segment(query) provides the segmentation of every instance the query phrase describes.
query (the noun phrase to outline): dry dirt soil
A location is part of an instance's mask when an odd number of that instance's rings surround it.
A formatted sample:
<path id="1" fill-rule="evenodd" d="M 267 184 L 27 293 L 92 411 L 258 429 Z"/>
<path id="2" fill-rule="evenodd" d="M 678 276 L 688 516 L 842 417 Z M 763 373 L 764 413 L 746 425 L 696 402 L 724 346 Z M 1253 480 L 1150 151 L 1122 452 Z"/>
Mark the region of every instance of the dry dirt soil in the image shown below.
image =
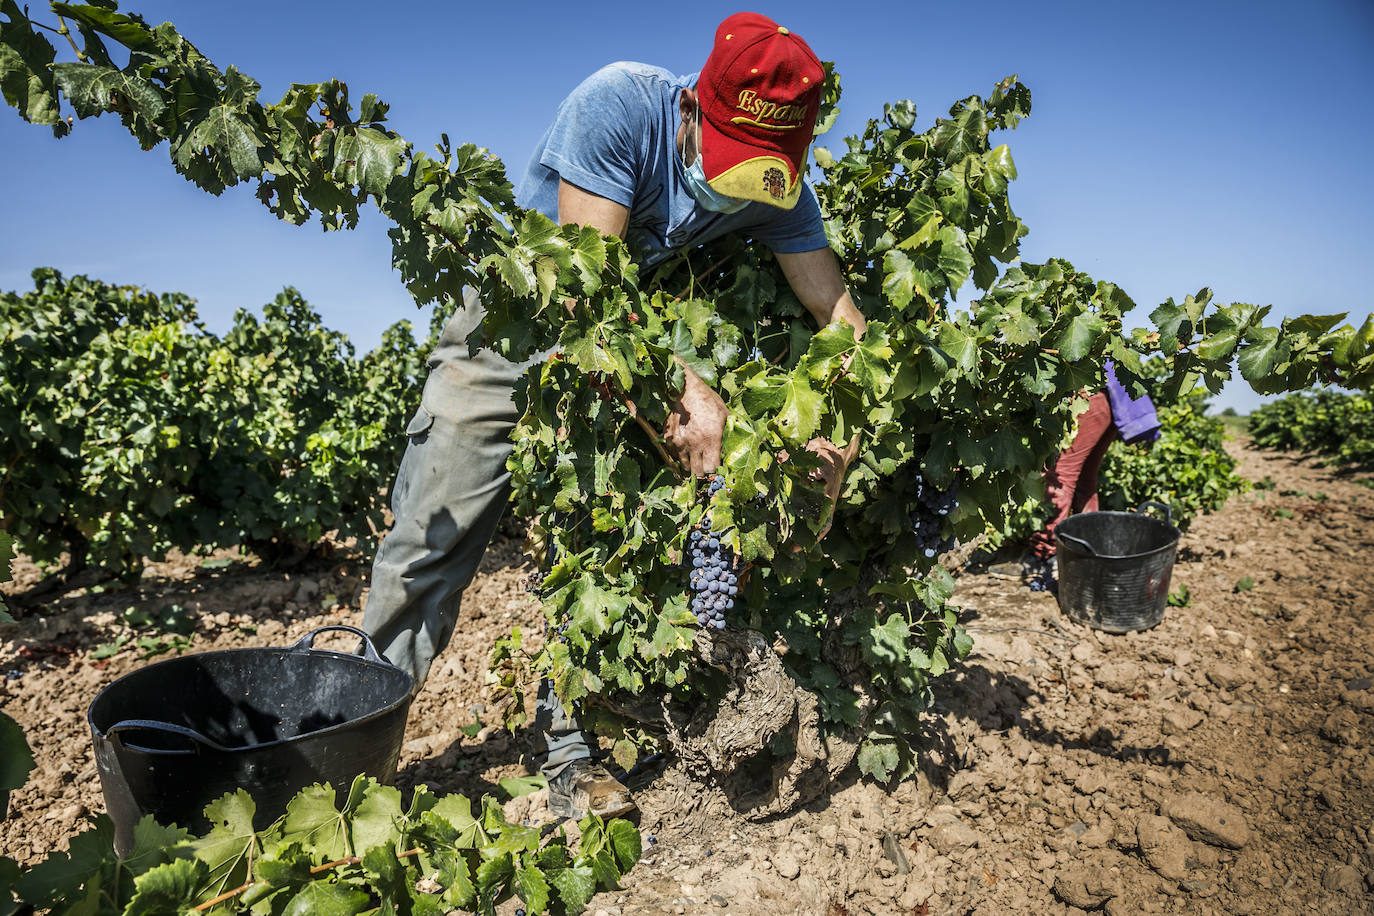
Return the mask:
<path id="1" fill-rule="evenodd" d="M 1374 914 L 1374 491 L 1313 462 L 1230 444 L 1245 476 L 1277 484 L 1233 499 L 1220 513 L 1197 520 L 1183 538 L 1173 581 L 1192 597 L 1153 630 L 1124 636 L 1104 635 L 1064 619 L 1052 597 L 986 574 L 964 574 L 956 594 L 976 643 L 970 659 L 938 683 L 917 777 L 884 788 L 852 775 L 803 810 L 759 824 L 738 817 L 720 795 L 691 788 L 670 764 L 636 774 L 646 854 L 619 891 L 600 894 L 588 911 L 595 916 L 701 913 L 908 916 L 1023 913 Z M 151 566 L 138 588 L 66 595 L 0 631 L 0 708 L 24 726 L 39 764 L 0 825 L 0 849 L 25 864 L 42 858 L 103 807 L 84 712 L 97 689 L 147 662 L 134 637 L 109 658 L 98 649 L 130 631 L 119 621 L 124 608 L 182 605 L 198 615 L 189 651 L 285 644 L 326 623 L 358 623 L 367 585 L 367 560 L 352 554 L 288 575 L 225 552 L 226 567 L 208 570 L 197 557 Z M 537 748 L 534 734 L 484 727 L 471 736 L 459 730 L 483 718 L 485 656 L 494 638 L 515 623 L 539 629 L 522 581 L 529 569 L 510 528 L 495 542 L 464 602 L 464 621 L 412 709 L 397 782 L 478 797 L 505 776 L 527 773 Z M 544 810 L 539 793 L 509 802 L 511 817 L 539 819 Z M 11 594 L 32 586 L 39 573 L 21 559 Z"/>

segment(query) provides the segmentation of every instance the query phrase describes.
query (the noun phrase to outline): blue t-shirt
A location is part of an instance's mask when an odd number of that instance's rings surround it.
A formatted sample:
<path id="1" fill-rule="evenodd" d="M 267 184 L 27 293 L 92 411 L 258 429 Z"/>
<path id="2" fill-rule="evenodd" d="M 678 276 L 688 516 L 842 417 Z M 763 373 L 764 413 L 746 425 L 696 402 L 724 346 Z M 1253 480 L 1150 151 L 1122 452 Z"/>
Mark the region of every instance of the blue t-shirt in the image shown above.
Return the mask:
<path id="1" fill-rule="evenodd" d="M 795 207 L 789 211 L 754 201 L 733 215 L 714 212 L 699 206 L 689 191 L 675 140 L 680 119 L 678 101 L 680 90 L 696 86 L 697 73 L 682 78 L 656 66 L 621 61 L 604 67 L 582 82 L 560 105 L 553 122 L 536 148 L 515 198 L 521 207 L 536 209 L 557 222 L 559 179 L 630 208 L 626 240 L 646 267 L 676 250 L 696 246 L 730 233 L 746 234 L 778 253 L 796 253 L 824 248 L 828 245 L 814 191 L 806 184 Z"/>

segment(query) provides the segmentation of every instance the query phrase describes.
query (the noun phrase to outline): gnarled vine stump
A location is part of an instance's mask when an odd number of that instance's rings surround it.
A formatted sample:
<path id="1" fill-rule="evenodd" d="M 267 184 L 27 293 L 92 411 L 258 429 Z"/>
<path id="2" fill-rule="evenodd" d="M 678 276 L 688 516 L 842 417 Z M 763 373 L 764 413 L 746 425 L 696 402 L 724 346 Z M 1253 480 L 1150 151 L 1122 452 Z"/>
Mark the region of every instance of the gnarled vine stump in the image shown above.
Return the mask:
<path id="1" fill-rule="evenodd" d="M 693 646 L 701 662 L 722 672 L 731 684 L 719 702 L 694 705 L 607 702 L 617 713 L 664 727 L 666 740 L 685 772 L 696 781 L 721 788 L 737 812 L 758 820 L 791 810 L 819 796 L 853 760 L 863 733 L 858 727 L 830 737 L 823 733 L 815 695 L 797 685 L 785 670 L 779 650 L 757 631 L 733 628 L 719 631 L 701 630 Z M 860 704 L 862 722 L 874 703 L 865 696 Z M 780 746 L 788 748 L 786 753 L 774 752 Z"/>

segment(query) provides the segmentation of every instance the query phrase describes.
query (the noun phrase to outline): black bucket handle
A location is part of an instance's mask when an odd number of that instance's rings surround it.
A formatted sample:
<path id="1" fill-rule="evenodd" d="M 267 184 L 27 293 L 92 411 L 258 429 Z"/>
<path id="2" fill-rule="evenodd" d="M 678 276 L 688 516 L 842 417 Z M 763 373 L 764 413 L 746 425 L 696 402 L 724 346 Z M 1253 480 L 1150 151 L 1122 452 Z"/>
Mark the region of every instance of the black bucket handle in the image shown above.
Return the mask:
<path id="1" fill-rule="evenodd" d="M 1073 545 L 1085 551 L 1090 555 L 1094 557 L 1099 557 L 1100 555 L 1090 543 L 1080 538 L 1055 530 L 1056 536 Z"/>
<path id="2" fill-rule="evenodd" d="M 198 753 L 202 747 L 221 752 L 229 752 L 230 749 L 204 736 L 195 730 L 182 726 L 155 720 L 137 719 L 129 719 L 113 724 L 106 730 L 105 737 L 118 748 L 130 747 L 135 750 L 163 754 L 191 754 Z M 158 750 L 126 744 L 120 732 L 152 731 L 175 735 L 193 742 L 191 748 L 180 750 Z"/>
<path id="3" fill-rule="evenodd" d="M 363 630 L 347 625 L 336 624 L 322 626 L 308 633 L 286 650 L 293 653 L 312 651 L 315 638 L 321 633 L 333 630 L 340 630 L 352 633 L 360 637 L 361 642 L 354 651 L 353 655 L 363 657 L 370 661 L 393 667 L 397 667 L 379 653 L 367 634 Z"/>
<path id="4" fill-rule="evenodd" d="M 1164 503 L 1154 500 L 1146 500 L 1140 504 L 1134 511 L 1138 514 L 1145 514 L 1145 510 L 1152 507 L 1163 511 L 1164 515 L 1164 520 L 1166 524 L 1172 525 L 1172 510 L 1170 506 Z"/>

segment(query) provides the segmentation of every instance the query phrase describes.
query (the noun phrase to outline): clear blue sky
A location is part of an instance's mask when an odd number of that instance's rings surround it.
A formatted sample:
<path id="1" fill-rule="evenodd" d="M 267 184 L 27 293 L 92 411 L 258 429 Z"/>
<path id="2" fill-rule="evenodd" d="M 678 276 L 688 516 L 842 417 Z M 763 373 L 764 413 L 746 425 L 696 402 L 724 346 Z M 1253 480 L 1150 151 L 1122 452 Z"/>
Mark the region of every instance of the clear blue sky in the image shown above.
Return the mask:
<path id="1" fill-rule="evenodd" d="M 753 6 L 806 38 L 821 58 L 836 61 L 845 89 L 842 118 L 827 143 L 837 148 L 888 100 L 911 98 L 925 126 L 958 98 L 987 91 L 1002 76 L 1017 72 L 1034 93 L 1033 115 L 1007 137 L 1020 173 L 1011 200 L 1032 231 L 1022 250 L 1027 261 L 1062 256 L 1096 277 L 1120 283 L 1144 309 L 1210 284 L 1222 300 L 1273 304 L 1278 314 L 1372 311 L 1368 288 L 1374 145 L 1374 4 L 1367 0 L 1121 4 L 1098 2 L 848 2 Z M 700 69 L 718 21 L 741 7 L 716 3 L 378 3 L 239 0 L 224 4 L 150 0 L 124 7 L 155 23 L 170 19 L 219 66 L 236 65 L 262 83 L 264 100 L 278 100 L 290 82 L 348 81 L 355 100 L 371 90 L 391 104 L 391 125 L 419 147 L 428 148 L 442 133 L 491 148 L 517 178 L 560 98 L 584 76 L 613 59 L 642 60 L 685 74 Z M 297 228 L 277 222 L 242 186 L 215 200 L 174 174 L 164 147 L 144 154 L 113 119 L 79 122 L 73 135 L 59 142 L 5 108 L 0 122 L 0 289 L 26 289 L 34 266 L 191 294 L 212 330 L 223 331 L 237 306 L 257 308 L 287 284 L 300 288 L 329 324 L 366 350 L 395 319 L 420 317 L 390 266 L 386 224 L 375 213 L 354 232 L 323 234 L 317 225 Z M 1247 410 L 1259 401 L 1247 388 L 1232 385 L 1217 403 Z"/>

